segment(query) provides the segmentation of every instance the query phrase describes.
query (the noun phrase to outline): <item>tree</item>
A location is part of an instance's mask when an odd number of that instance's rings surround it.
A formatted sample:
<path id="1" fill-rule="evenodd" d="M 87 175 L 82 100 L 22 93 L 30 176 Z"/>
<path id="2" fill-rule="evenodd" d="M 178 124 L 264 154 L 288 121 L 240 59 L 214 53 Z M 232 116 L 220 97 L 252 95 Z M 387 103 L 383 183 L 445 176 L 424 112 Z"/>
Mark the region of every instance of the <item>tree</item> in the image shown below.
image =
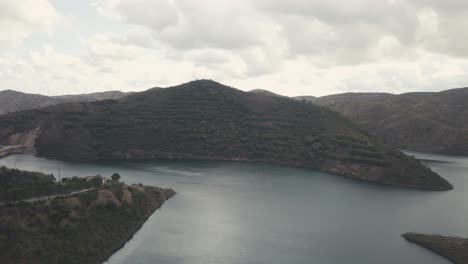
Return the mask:
<path id="1" fill-rule="evenodd" d="M 91 180 L 92 185 L 96 188 L 98 188 L 102 186 L 103 182 L 102 178 L 99 176 L 95 177 Z"/>
<path id="2" fill-rule="evenodd" d="M 115 173 L 111 176 L 112 180 L 112 181 L 117 182 L 119 181 L 121 177 L 118 173 Z"/>
<path id="3" fill-rule="evenodd" d="M 51 174 L 47 176 L 49 177 L 49 179 L 54 182 L 57 180 L 54 175 L 55 174 Z"/>

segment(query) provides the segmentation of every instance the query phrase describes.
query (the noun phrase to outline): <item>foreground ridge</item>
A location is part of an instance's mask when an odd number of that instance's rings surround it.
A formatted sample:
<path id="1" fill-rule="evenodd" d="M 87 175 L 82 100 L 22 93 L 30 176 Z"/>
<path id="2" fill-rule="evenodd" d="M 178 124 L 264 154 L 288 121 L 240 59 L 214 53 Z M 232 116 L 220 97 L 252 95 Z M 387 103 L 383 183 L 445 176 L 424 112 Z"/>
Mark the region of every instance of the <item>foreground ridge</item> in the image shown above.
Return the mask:
<path id="1" fill-rule="evenodd" d="M 65 263 L 74 264 L 89 263 L 94 264 L 102 263 L 123 246 L 141 227 L 156 209 L 160 208 L 165 201 L 175 195 L 174 190 L 142 185 L 127 185 L 113 180 L 102 185 L 102 176 L 93 176 L 89 182 L 95 185 L 93 189 L 77 193 L 73 193 L 50 200 L 26 201 L 15 202 L 8 200 L 8 205 L 0 205 L 0 263 L 60 264 Z M 26 192 L 33 193 L 48 191 L 55 191 L 72 186 L 85 186 L 89 179 L 75 177 L 68 182 L 59 183 L 55 182 L 56 188 L 44 188 L 40 186 L 51 185 L 49 176 L 37 173 L 14 170 L 14 179 L 8 182 L 3 177 L 2 182 L 9 184 L 11 192 L 16 192 L 17 196 Z"/>

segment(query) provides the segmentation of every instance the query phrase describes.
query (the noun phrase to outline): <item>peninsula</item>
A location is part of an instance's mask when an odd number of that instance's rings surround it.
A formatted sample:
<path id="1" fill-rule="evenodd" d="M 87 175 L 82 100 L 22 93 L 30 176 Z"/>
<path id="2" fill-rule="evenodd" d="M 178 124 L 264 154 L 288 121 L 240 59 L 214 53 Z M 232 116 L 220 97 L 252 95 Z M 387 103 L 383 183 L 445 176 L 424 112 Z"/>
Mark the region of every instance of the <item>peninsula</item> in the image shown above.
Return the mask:
<path id="1" fill-rule="evenodd" d="M 247 93 L 210 80 L 199 80 L 168 88 L 155 88 L 139 93 L 130 94 L 122 99 L 62 104 L 34 110 L 29 110 L 0 116 L 0 145 L 23 147 L 31 153 L 53 159 L 86 161 L 95 160 L 160 159 L 196 159 L 258 161 L 313 168 L 324 172 L 370 182 L 427 190 L 450 190 L 452 185 L 415 159 L 373 137 L 346 118 L 326 108 L 303 101 L 261 93 Z"/>
<path id="2" fill-rule="evenodd" d="M 83 263 L 98 264 L 102 263 L 127 242 L 143 224 L 155 210 L 162 206 L 164 202 L 175 194 L 174 190 L 140 185 L 127 185 L 114 180 L 100 186 L 52 199 L 22 200 L 0 205 L 0 263 L 67 264 L 79 264 Z M 44 181 L 48 184 L 49 176 L 36 173 L 23 172 L 21 179 L 16 179 L 14 190 L 19 190 L 18 186 L 36 181 L 33 185 L 42 186 Z M 74 178 L 78 181 L 86 181 L 86 179 Z M 29 186 L 28 191 L 33 187 Z"/>

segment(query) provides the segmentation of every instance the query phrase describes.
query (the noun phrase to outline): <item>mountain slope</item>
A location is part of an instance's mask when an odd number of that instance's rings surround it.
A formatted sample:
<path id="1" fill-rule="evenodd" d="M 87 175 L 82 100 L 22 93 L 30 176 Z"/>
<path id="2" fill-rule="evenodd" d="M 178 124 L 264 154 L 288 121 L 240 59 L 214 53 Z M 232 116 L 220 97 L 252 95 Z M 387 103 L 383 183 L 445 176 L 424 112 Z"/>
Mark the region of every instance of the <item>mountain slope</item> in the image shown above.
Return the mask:
<path id="1" fill-rule="evenodd" d="M 47 106 L 52 105 L 69 102 L 86 102 L 98 100 L 113 99 L 123 98 L 126 94 L 122 92 L 118 91 L 112 91 L 97 93 L 77 95 L 52 96 L 47 96 L 35 94 L 31 94 L 19 92 L 11 90 L 0 91 L 0 114 L 19 111 L 23 110 L 39 108 Z"/>
<path id="2" fill-rule="evenodd" d="M 164 158 L 262 161 L 314 168 L 326 172 L 363 180 L 406 187 L 435 190 L 451 190 L 451 185 L 435 173 L 415 160 L 383 144 L 369 136 L 344 117 L 325 108 L 306 102 L 280 97 L 243 92 L 212 81 L 196 81 L 165 89 L 153 89 L 117 100 L 98 101 L 87 103 L 72 103 L 0 116 L 0 144 L 6 144 L 14 139 L 40 129 L 35 140 L 38 155 L 51 158 L 74 160 L 128 159 Z"/>
<path id="3" fill-rule="evenodd" d="M 65 102 L 85 102 L 101 100 L 114 99 L 119 99 L 129 94 L 130 93 L 126 93 L 119 91 L 108 91 L 104 92 L 100 92 L 87 94 L 69 95 L 55 96 L 54 98 L 61 100 Z"/>
<path id="4" fill-rule="evenodd" d="M 281 97 L 285 97 L 285 96 L 277 94 L 267 90 L 261 89 L 252 89 L 254 90 L 250 90 L 249 93 L 257 94 L 259 95 L 272 96 Z"/>
<path id="5" fill-rule="evenodd" d="M 15 91 L 11 90 L 0 91 L 0 114 L 8 113 L 9 112 L 14 112 L 23 110 L 42 107 L 59 103 L 61 101 L 55 98 L 41 95 L 33 94 L 28 94 Z"/>
<path id="6" fill-rule="evenodd" d="M 313 102 L 318 98 L 314 96 L 296 96 L 298 97 L 293 97 L 294 99 L 299 100 L 304 100 L 308 101 Z"/>
<path id="7" fill-rule="evenodd" d="M 334 95 L 317 98 L 313 102 L 331 109 L 340 113 L 366 128 L 368 132 L 376 136 L 392 146 L 417 151 L 459 155 L 468 155 L 468 88 L 449 90 L 437 93 L 410 93 L 398 95 L 379 93 L 370 94 L 360 93 L 353 93 Z"/>

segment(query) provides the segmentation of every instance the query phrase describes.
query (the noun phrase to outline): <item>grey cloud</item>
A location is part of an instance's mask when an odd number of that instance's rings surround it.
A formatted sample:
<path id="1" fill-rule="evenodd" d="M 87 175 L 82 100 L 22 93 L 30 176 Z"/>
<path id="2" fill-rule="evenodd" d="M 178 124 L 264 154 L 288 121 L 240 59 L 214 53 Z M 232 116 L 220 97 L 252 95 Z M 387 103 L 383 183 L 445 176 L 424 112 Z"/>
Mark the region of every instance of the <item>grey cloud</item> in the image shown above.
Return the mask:
<path id="1" fill-rule="evenodd" d="M 49 0 L 0 1 L 0 41 L 20 42 L 38 31 L 43 34 L 17 49 L 9 48 L 0 53 L 1 86 L 23 86 L 33 87 L 37 84 L 60 88 L 71 84 L 65 79 L 77 75 L 78 80 L 72 84 L 72 88 L 91 87 L 116 89 L 159 85 L 161 78 L 166 78 L 168 84 L 180 83 L 193 77 L 218 79 L 245 89 L 265 86 L 282 94 L 326 94 L 340 90 L 368 91 L 396 90 L 400 91 L 419 90 L 438 90 L 462 85 L 468 75 L 468 34 L 465 29 L 468 25 L 468 2 L 459 0 L 351 0 L 347 1 L 289 0 L 203 0 L 90 0 L 103 16 L 97 17 L 93 14 L 74 13 L 72 9 L 66 10 L 67 4 L 57 5 L 63 13 L 76 15 L 76 27 L 71 26 L 69 32 L 57 29 L 58 38 L 45 34 L 57 24 L 58 14 Z M 66 38 L 84 40 L 72 49 L 52 41 Z M 102 24 L 92 28 L 82 22 L 87 16 Z M 47 53 L 39 47 L 51 45 L 55 49 Z"/>
<path id="2" fill-rule="evenodd" d="M 114 4 L 109 4 L 115 1 L 104 0 L 100 0 L 97 5 L 102 9 L 106 9 L 106 13 L 116 14 L 129 23 L 144 26 L 150 28 L 158 39 L 174 48 L 184 50 L 208 48 L 229 49 L 235 49 L 253 45 L 258 43 L 258 32 L 253 25 L 254 21 L 247 19 L 246 12 L 250 11 L 242 4 L 238 4 L 234 1 L 222 1 L 208 0 L 201 3 L 197 1 L 187 0 L 172 0 L 150 1 L 138 0 L 138 4 L 133 0 L 121 0 Z"/>
<path id="3" fill-rule="evenodd" d="M 225 63 L 229 60 L 228 55 L 224 52 L 226 51 L 218 50 L 208 49 L 204 49 L 202 50 L 198 50 L 192 51 L 186 56 L 190 59 L 197 65 L 200 66 L 207 66 L 220 64 Z"/>
<path id="4" fill-rule="evenodd" d="M 176 8 L 170 1 L 166 0 L 155 1 L 137 0 L 130 1 L 119 1 L 117 5 L 114 7 L 116 12 L 118 12 L 124 19 L 130 23 L 140 25 L 146 25 L 158 31 L 178 23 L 179 20 Z"/>

